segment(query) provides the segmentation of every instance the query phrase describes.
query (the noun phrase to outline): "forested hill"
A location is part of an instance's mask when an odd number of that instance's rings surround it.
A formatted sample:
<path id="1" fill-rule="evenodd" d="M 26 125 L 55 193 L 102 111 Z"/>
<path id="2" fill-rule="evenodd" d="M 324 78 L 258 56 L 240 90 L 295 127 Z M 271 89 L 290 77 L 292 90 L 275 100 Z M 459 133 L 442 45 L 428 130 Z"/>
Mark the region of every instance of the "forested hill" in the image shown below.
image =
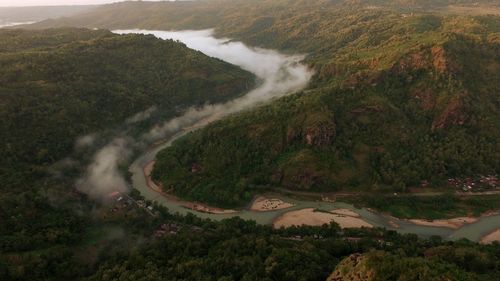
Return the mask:
<path id="1" fill-rule="evenodd" d="M 95 221 L 91 214 L 92 203 L 74 190 L 74 183 L 80 171 L 73 169 L 67 179 L 55 178 L 51 172 L 51 164 L 66 157 L 72 152 L 77 138 L 90 133 L 97 133 L 118 127 L 123 128 L 126 119 L 155 105 L 158 110 L 150 116 L 155 119 L 168 118 L 180 113 L 187 107 L 223 101 L 242 95 L 255 84 L 255 76 L 241 69 L 188 48 L 182 43 L 141 35 L 117 35 L 107 31 L 68 28 L 37 31 L 15 30 L 0 30 L 0 137 L 2 144 L 0 155 L 0 280 L 64 280 L 79 274 L 79 267 L 69 268 L 76 245 Z M 138 122 L 134 128 L 147 128 L 151 125 Z M 95 145 L 100 145 L 108 140 L 100 136 Z M 64 162 L 67 167 L 73 167 L 74 162 Z"/>
<path id="2" fill-rule="evenodd" d="M 70 18 L 44 22 L 31 27 L 75 25 L 79 26 L 117 28 L 184 29 L 215 28 L 216 34 L 244 41 L 251 45 L 307 54 L 306 61 L 317 72 L 308 90 L 301 95 L 285 98 L 270 105 L 228 119 L 187 137 L 160 155 L 155 176 L 181 196 L 221 205 L 240 205 L 249 200 L 256 188 L 281 187 L 322 191 L 348 190 L 385 191 L 402 191 L 429 181 L 433 187 L 442 187 L 446 178 L 497 174 L 499 167 L 499 99 L 500 17 L 487 14 L 498 14 L 498 5 L 490 1 L 334 1 L 247 0 L 234 1 L 223 1 L 159 3 L 141 3 L 129 2 L 103 6 L 91 12 Z M 469 15 L 458 15 L 453 5 L 467 6 Z M 202 166 L 203 170 L 194 176 L 190 171 L 193 164 Z"/>
<path id="3" fill-rule="evenodd" d="M 388 12 L 409 15 L 413 13 L 454 14 L 475 15 L 500 15 L 500 7 L 497 0 L 441 0 L 437 1 L 431 0 L 297 0 L 211 0 L 209 1 L 185 1 L 163 2 L 131 1 L 99 6 L 92 10 L 69 17 L 47 20 L 28 27 L 31 28 L 41 28 L 71 26 L 81 27 L 114 29 L 121 28 L 141 28 L 163 30 L 177 30 L 215 28 L 217 34 L 264 46 L 284 44 L 280 47 L 293 48 L 298 42 L 297 37 L 290 36 L 284 37 L 283 34 L 295 35 L 322 36 L 338 31 L 330 28 L 337 17 L 350 13 L 364 11 L 367 15 Z"/>
<path id="4" fill-rule="evenodd" d="M 127 118 L 154 105 L 162 108 L 162 112 L 173 114 L 179 109 L 192 105 L 222 101 L 244 93 L 247 88 L 253 84 L 253 76 L 243 70 L 189 49 L 181 43 L 157 39 L 153 36 L 131 35 L 116 35 L 106 31 L 92 31 L 80 29 L 55 29 L 42 31 L 0 30 L 0 83 L 1 107 L 0 116 L 2 120 L 1 137 L 5 146 L 1 151 L 2 183 L 14 182 L 22 176 L 22 171 L 31 170 L 38 166 L 42 167 L 62 158 L 70 152 L 77 137 L 121 124 Z"/>
<path id="5" fill-rule="evenodd" d="M 107 31 L 93 31 L 82 29 L 52 29 L 42 31 L 0 30 L 0 136 L 2 143 L 0 154 L 0 252 L 43 249 L 70 242 L 78 235 L 78 228 L 83 218 L 67 208 L 77 208 L 67 196 L 72 194 L 74 177 L 66 183 L 55 180 L 49 172 L 53 163 L 66 157 L 71 152 L 78 137 L 123 125 L 126 119 L 153 106 L 160 108 L 162 117 L 170 118 L 186 107 L 227 100 L 245 93 L 255 83 L 253 75 L 234 66 L 192 50 L 179 42 L 161 40 L 152 36 L 134 35 L 117 35 Z"/>
<path id="6" fill-rule="evenodd" d="M 0 155 L 0 280 L 287 280 L 321 280 L 367 276 L 375 280 L 497 280 L 500 272 L 500 244 L 482 245 L 466 241 L 442 241 L 440 237 L 420 238 L 413 234 L 402 235 L 382 229 L 340 229 L 337 224 L 279 229 L 236 218 L 218 222 L 170 213 L 165 207 L 142 198 L 136 190 L 105 205 L 92 202 L 72 187 L 80 171 L 71 168 L 63 179 L 47 174 L 51 164 L 71 151 L 76 136 L 122 126 L 125 119 L 155 104 L 166 119 L 188 105 L 225 100 L 243 93 L 255 77 L 237 68 L 186 48 L 183 44 L 140 35 L 115 35 L 105 30 L 62 29 L 34 31 L 0 30 L 0 114 L 3 145 Z M 497 16 L 458 16 L 422 13 L 418 10 L 471 1 L 393 1 L 227 0 L 159 3 L 135 2 L 106 5 L 79 17 L 44 22 L 38 26 L 71 25 L 95 27 L 175 29 L 216 27 L 218 34 L 244 40 L 251 44 L 308 53 L 307 61 L 317 72 L 308 90 L 225 119 L 182 139 L 159 154 L 154 176 L 180 196 L 229 207 L 246 203 L 253 193 L 276 187 L 307 190 L 335 190 L 400 191 L 425 179 L 438 186 L 447 177 L 499 172 L 499 24 Z M 482 208 L 498 208 L 498 197 L 483 201 L 482 197 L 470 201 Z M 431 199 L 421 209 L 450 209 Z M 400 197 L 393 197 L 382 204 L 389 207 Z M 403 197 L 410 209 L 419 204 Z M 150 124 L 140 123 L 134 129 L 148 128 Z M 410 9 L 402 9 L 402 3 L 410 3 Z M 479 6 L 492 2 L 478 0 Z"/>
<path id="7" fill-rule="evenodd" d="M 229 118 L 180 140 L 172 147 L 159 154 L 154 176 L 178 194 L 188 198 L 229 206 L 244 204 L 258 189 L 280 187 L 321 191 L 377 191 L 398 192 L 430 182 L 433 187 L 445 187 L 447 178 L 476 177 L 480 175 L 497 174 L 500 166 L 500 128 L 499 95 L 500 83 L 500 48 L 499 17 L 446 16 L 423 14 L 404 16 L 391 13 L 376 13 L 360 11 L 333 18 L 325 17 L 313 18 L 320 22 L 328 22 L 329 30 L 312 26 L 308 62 L 318 70 L 314 81 L 304 93 L 283 99 L 267 106 Z M 306 46 L 307 33 L 277 33 L 299 46 Z M 192 165 L 203 167 L 198 173 L 191 173 Z M 291 30 L 307 30 L 306 26 L 294 26 Z M 301 25 L 294 20 L 289 25 Z"/>

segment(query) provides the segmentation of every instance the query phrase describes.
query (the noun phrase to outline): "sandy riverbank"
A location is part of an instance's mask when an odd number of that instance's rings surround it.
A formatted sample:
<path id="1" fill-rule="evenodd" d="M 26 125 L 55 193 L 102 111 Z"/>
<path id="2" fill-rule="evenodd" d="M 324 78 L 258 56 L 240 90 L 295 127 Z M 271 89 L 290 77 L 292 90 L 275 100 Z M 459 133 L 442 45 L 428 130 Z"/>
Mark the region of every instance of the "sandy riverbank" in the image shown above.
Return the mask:
<path id="1" fill-rule="evenodd" d="M 280 199 L 272 198 L 267 198 L 262 196 L 258 196 L 252 203 L 250 208 L 251 209 L 249 210 L 262 212 L 269 211 L 284 209 L 294 206 L 294 204 L 286 202 Z"/>
<path id="2" fill-rule="evenodd" d="M 329 212 L 331 213 L 339 215 L 352 217 L 359 218 L 360 216 L 359 214 L 351 210 L 347 209 L 335 209 Z"/>
<path id="3" fill-rule="evenodd" d="M 189 202 L 180 200 L 175 196 L 168 194 L 164 192 L 161 185 L 154 182 L 151 177 L 151 173 L 155 165 L 155 161 L 151 161 L 143 167 L 143 171 L 148 187 L 157 192 L 162 196 L 174 201 L 181 203 L 183 207 L 196 211 L 201 212 L 215 214 L 230 214 L 238 211 L 233 210 L 229 210 L 213 207 L 208 206 L 204 204 L 195 202 Z"/>
<path id="4" fill-rule="evenodd" d="M 416 219 L 409 219 L 408 221 L 417 225 L 425 226 L 438 227 L 443 227 L 455 229 L 458 229 L 467 224 L 473 223 L 478 221 L 478 218 L 470 217 L 457 217 L 459 218 L 445 219 L 434 220 Z"/>
<path id="5" fill-rule="evenodd" d="M 305 225 L 314 226 L 319 226 L 324 224 L 328 224 L 333 221 L 335 221 L 342 228 L 374 227 L 372 225 L 360 218 L 358 214 L 346 209 L 336 209 L 329 212 L 316 211 L 312 208 L 302 209 L 288 212 L 279 217 L 272 223 L 275 228 Z"/>
<path id="6" fill-rule="evenodd" d="M 151 177 L 151 173 L 154 167 L 155 163 L 155 161 L 151 161 L 143 167 L 143 171 L 145 176 L 148 187 L 149 187 L 155 191 L 160 193 L 164 193 L 163 192 L 161 184 L 158 184 L 153 181 Z"/>
<path id="7" fill-rule="evenodd" d="M 488 244 L 493 242 L 496 241 L 500 242 L 500 228 L 486 235 L 481 238 L 480 243 L 484 244 Z"/>
<path id="8" fill-rule="evenodd" d="M 183 206 L 186 208 L 196 211 L 201 212 L 213 214 L 230 214 L 238 212 L 236 210 L 224 209 L 213 207 L 208 206 L 204 204 L 195 202 L 183 202 Z"/>

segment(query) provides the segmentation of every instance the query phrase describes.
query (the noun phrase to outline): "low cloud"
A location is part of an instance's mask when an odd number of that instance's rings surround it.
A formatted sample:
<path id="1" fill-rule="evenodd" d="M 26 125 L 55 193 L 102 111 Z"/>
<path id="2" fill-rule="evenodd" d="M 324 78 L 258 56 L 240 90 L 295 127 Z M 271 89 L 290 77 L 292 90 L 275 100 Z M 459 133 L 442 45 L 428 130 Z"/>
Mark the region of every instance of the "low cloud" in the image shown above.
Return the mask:
<path id="1" fill-rule="evenodd" d="M 78 138 L 75 143 L 75 149 L 80 150 L 88 147 L 93 145 L 96 139 L 96 134 L 90 134 Z"/>
<path id="2" fill-rule="evenodd" d="M 96 153 L 84 176 L 76 182 L 78 189 L 95 199 L 102 199 L 113 191 L 128 192 L 127 183 L 118 169 L 120 164 L 125 162 L 131 154 L 131 149 L 147 145 L 164 138 L 171 134 L 183 131 L 190 131 L 202 127 L 210 122 L 218 120 L 228 115 L 298 91 L 304 88 L 312 76 L 312 72 L 304 65 L 300 63 L 304 56 L 286 56 L 273 51 L 256 48 L 250 48 L 239 42 L 231 42 L 225 39 L 212 38 L 212 30 L 175 32 L 136 30 L 123 30 L 114 32 L 123 34 L 130 33 L 152 34 L 163 39 L 172 39 L 181 41 L 189 47 L 200 51 L 210 56 L 215 57 L 236 65 L 255 74 L 262 82 L 258 87 L 241 97 L 222 104 L 208 105 L 198 108 L 190 108 L 182 115 L 155 126 L 149 131 L 135 140 L 128 138 L 117 138 L 105 146 Z M 158 108 L 152 107 L 129 118 L 124 122 L 128 125 L 148 119 Z M 79 145 L 88 145 L 94 143 L 96 136 L 89 135 L 78 140 Z"/>
<path id="3" fill-rule="evenodd" d="M 140 30 L 120 30 L 114 32 L 122 34 L 130 33 L 151 34 L 162 39 L 168 39 L 179 40 L 191 48 L 202 52 L 209 56 L 215 57 L 236 65 L 255 74 L 259 79 L 263 81 L 261 85 L 243 96 L 223 104 L 207 105 L 201 108 L 190 108 L 183 115 L 156 126 L 148 133 L 144 135 L 143 139 L 149 142 L 163 138 L 167 135 L 177 132 L 187 126 L 203 125 L 211 121 L 218 120 L 225 116 L 287 94 L 291 94 L 304 88 L 313 74 L 306 66 L 300 63 L 304 56 L 287 56 L 274 51 L 257 48 L 251 48 L 239 42 L 232 42 L 226 39 L 219 39 L 212 37 L 213 30 L 173 32 Z"/>
<path id="4" fill-rule="evenodd" d="M 93 199 L 103 199 L 109 194 L 115 191 L 124 192 L 128 192 L 128 185 L 118 169 L 120 164 L 125 162 L 130 155 L 130 151 L 129 147 L 130 141 L 125 138 L 117 138 L 94 154 L 93 162 L 88 166 L 84 177 L 77 181 L 77 188 L 82 192 L 87 194 Z"/>
<path id="5" fill-rule="evenodd" d="M 153 113 L 157 111 L 157 107 L 156 106 L 152 106 L 144 111 L 138 113 L 131 117 L 127 119 L 125 123 L 128 124 L 132 124 L 143 121 L 149 119 L 152 115 Z"/>

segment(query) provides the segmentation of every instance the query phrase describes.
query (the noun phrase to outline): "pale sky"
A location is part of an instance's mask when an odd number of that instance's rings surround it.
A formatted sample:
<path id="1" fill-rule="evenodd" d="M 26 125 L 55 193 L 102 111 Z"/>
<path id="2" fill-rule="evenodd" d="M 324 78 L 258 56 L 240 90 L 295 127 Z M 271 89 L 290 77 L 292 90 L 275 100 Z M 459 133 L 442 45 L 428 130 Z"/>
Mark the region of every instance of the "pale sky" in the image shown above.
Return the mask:
<path id="1" fill-rule="evenodd" d="M 121 0 L 0 0 L 0 7 L 13 6 L 39 6 L 62 5 L 70 5 L 101 4 L 117 2 L 121 2 Z M 154 1 L 163 1 L 161 0 L 151 0 Z"/>

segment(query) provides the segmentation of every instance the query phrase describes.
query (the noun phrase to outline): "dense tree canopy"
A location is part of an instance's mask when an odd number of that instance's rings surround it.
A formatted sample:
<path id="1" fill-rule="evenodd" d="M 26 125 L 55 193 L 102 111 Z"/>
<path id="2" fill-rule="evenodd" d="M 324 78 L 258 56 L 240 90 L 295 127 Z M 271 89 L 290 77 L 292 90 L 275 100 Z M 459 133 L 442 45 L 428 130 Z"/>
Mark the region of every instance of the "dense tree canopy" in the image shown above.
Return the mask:
<path id="1" fill-rule="evenodd" d="M 10 182 L 16 182 L 23 170 L 29 173 L 63 158 L 70 152 L 77 137 L 122 124 L 125 119 L 152 106 L 160 107 L 163 115 L 172 116 L 188 106 L 221 101 L 242 94 L 253 82 L 253 77 L 247 72 L 189 49 L 181 43 L 156 39 L 152 36 L 130 35 L 119 36 L 106 31 L 96 31 L 69 29 L 39 31 L 0 31 L 0 95 L 1 105 L 0 116 L 2 120 L 1 137 L 5 148 L 0 151 L 3 189 Z"/>
<path id="2" fill-rule="evenodd" d="M 400 192 L 426 181 L 435 187 L 444 187 L 448 178 L 474 177 L 497 173 L 500 166 L 500 129 L 500 119 L 498 91 L 500 78 L 498 70 L 500 51 L 497 28 L 491 26 L 498 18 L 449 17 L 424 15 L 416 15 L 407 25 L 391 23 L 394 15 L 376 15 L 365 24 L 368 28 L 335 49 L 316 49 L 308 59 L 317 69 L 317 74 L 309 89 L 299 94 L 224 120 L 183 138 L 160 154 L 153 176 L 182 196 L 215 204 L 232 206 L 244 204 L 256 187 L 302 189 L 321 191 L 362 190 Z M 339 18 L 339 24 L 348 19 L 360 20 L 363 27 L 363 12 Z M 194 174 L 191 169 L 193 163 L 203 168 Z M 375 32 L 382 26 L 388 26 L 383 32 Z M 339 38 L 333 37 L 331 42 L 338 42 Z"/>
<path id="3" fill-rule="evenodd" d="M 369 274 L 373 280 L 497 280 L 500 275 L 500 244 L 481 245 L 467 241 L 443 241 L 439 236 L 423 239 L 411 234 L 402 235 L 381 229 L 341 229 L 336 225 L 277 229 L 236 218 L 215 222 L 201 219 L 193 215 L 179 216 L 152 202 L 153 214 L 127 201 L 103 205 L 94 203 L 72 188 L 79 171 L 61 179 L 47 174 L 52 164 L 71 153 L 75 137 L 123 125 L 125 119 L 156 104 L 160 109 L 158 118 L 170 118 L 187 106 L 226 100 L 243 93 L 254 79 L 242 70 L 188 49 L 183 44 L 140 35 L 117 36 L 107 31 L 64 28 L 35 31 L 0 30 L 0 113 L 3 148 L 0 152 L 0 280 L 326 280 L 330 274 Z M 448 4 L 472 4 L 469 0 L 362 1 L 226 0 L 220 1 L 178 1 L 174 3 L 129 2 L 107 5 L 71 18 L 41 22 L 37 27 L 74 26 L 113 28 L 188 29 L 215 28 L 218 35 L 234 38 L 255 45 L 308 54 L 305 61 L 317 72 L 308 90 L 223 120 L 184 137 L 159 154 L 154 177 L 182 197 L 224 206 L 242 206 L 256 192 L 276 188 L 321 191 L 351 190 L 400 192 L 425 180 L 440 188 L 446 178 L 497 173 L 500 166 L 499 33 L 499 16 L 451 16 Z M 424 198 L 402 197 L 387 199 L 373 196 L 358 200 L 405 218 L 423 214 L 428 218 L 460 212 L 479 212 L 498 207 L 498 197 L 461 199 L 445 196 Z M 481 0 L 469 9 L 485 14 L 478 9 L 495 1 Z M 133 190 L 133 200 L 144 199 Z"/>
<path id="4" fill-rule="evenodd" d="M 51 280 L 70 279 L 81 274 L 89 262 L 77 265 L 80 261 L 74 258 L 78 246 L 96 223 L 92 211 L 95 205 L 73 189 L 76 173 L 62 179 L 56 178 L 51 174 L 51 165 L 70 154 L 77 137 L 124 125 L 126 119 L 153 106 L 160 108 L 157 118 L 170 118 L 189 106 L 223 101 L 243 94 L 255 81 L 251 74 L 236 67 L 189 49 L 179 42 L 159 40 L 152 36 L 130 35 L 119 36 L 107 31 L 94 31 L 82 29 L 54 29 L 37 32 L 18 30 L 0 30 L 0 111 L 2 148 L 0 152 L 0 280 Z"/>

